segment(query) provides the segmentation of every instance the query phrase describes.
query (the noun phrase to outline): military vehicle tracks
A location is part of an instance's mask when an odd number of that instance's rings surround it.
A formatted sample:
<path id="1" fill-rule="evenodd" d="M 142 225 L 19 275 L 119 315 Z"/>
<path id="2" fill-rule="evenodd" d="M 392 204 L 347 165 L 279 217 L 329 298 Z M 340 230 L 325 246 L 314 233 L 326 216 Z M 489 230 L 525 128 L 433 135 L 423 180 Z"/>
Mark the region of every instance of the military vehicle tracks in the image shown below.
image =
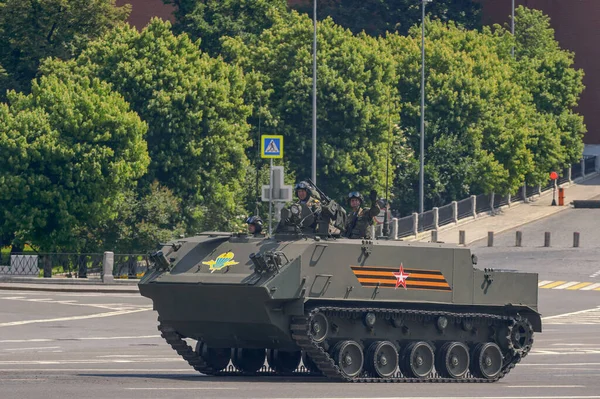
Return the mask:
<path id="1" fill-rule="evenodd" d="M 198 350 L 194 350 L 175 329 L 168 325 L 160 323 L 158 328 L 162 336 L 173 349 L 197 371 L 204 374 L 218 376 L 317 376 L 322 375 L 333 381 L 373 383 L 377 382 L 434 383 L 481 383 L 498 381 L 510 372 L 530 350 L 533 342 L 533 331 L 528 321 L 518 316 L 506 316 L 483 313 L 461 313 L 407 309 L 401 309 L 319 306 L 308 309 L 305 315 L 292 318 L 291 326 L 291 336 L 304 355 L 308 355 L 312 364 L 307 368 L 301 367 L 292 372 L 278 372 L 269 367 L 264 366 L 257 372 L 246 372 L 238 370 L 231 365 L 219 370 L 210 366 L 200 354 Z M 502 347 L 501 352 L 494 352 L 494 348 L 501 348 L 493 344 L 479 342 L 479 345 L 472 344 L 468 352 L 472 362 L 477 358 L 483 365 L 451 377 L 452 373 L 442 365 L 443 373 L 431 371 L 418 378 L 404 376 L 408 360 L 401 354 L 396 361 L 401 365 L 391 373 L 374 373 L 374 366 L 369 367 L 367 359 L 373 360 L 373 348 L 363 348 L 359 342 L 341 340 L 335 345 L 328 345 L 326 337 L 316 331 L 313 324 L 316 318 L 325 316 L 326 320 L 351 319 L 359 320 L 369 313 L 380 319 L 393 323 L 393 320 L 410 320 L 424 323 L 431 322 L 430 328 L 435 328 L 435 321 L 444 318 L 454 324 L 469 323 L 475 325 L 492 327 L 493 331 L 506 331 L 506 336 L 500 336 L 499 343 Z M 353 368 L 357 375 L 350 374 L 346 365 L 340 366 L 342 356 L 340 352 L 346 349 L 359 356 L 361 365 Z M 486 373 L 485 361 L 493 363 L 494 353 L 503 365 L 491 373 Z M 434 354 L 434 344 L 430 342 L 422 342 L 426 354 L 429 346 L 438 368 L 439 359 Z M 391 342 L 382 338 L 374 342 L 379 344 L 376 348 L 390 347 Z M 462 347 L 467 348 L 465 343 L 455 342 L 459 355 Z M 448 351 L 449 343 L 435 349 Z M 414 346 L 417 341 L 409 340 Z M 386 375 L 381 377 L 373 374 Z"/>

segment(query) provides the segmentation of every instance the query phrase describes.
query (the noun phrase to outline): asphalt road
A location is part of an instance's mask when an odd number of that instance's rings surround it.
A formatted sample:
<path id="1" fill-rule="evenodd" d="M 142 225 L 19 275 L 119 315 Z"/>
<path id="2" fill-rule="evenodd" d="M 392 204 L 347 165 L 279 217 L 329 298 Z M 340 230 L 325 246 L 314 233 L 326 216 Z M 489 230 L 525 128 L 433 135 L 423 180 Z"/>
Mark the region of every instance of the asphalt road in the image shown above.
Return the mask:
<path id="1" fill-rule="evenodd" d="M 156 317 L 149 300 L 135 294 L 115 293 L 107 294 L 19 291 L 0 291 L 0 399 L 45 399 L 194 398 L 438 398 L 600 398 L 600 290 L 539 289 L 539 297 L 544 333 L 536 334 L 533 350 L 508 376 L 494 384 L 340 384 L 313 377 L 279 378 L 208 377 L 193 371 L 158 335 Z M 514 248 L 514 231 L 497 235 L 494 248 L 487 248 L 485 242 L 476 243 L 472 248 L 479 258 L 479 267 L 514 269 L 539 273 L 540 281 L 557 279 L 600 283 L 599 248 L 594 243 L 600 210 L 568 210 L 555 216 L 519 228 L 524 234 L 523 248 Z M 567 242 L 573 230 L 582 233 L 582 247 L 574 249 Z M 553 232 L 552 248 L 542 248 L 544 230 Z"/>
<path id="2" fill-rule="evenodd" d="M 544 398 L 577 397 L 600 398 L 600 343 L 597 337 L 600 332 L 600 292 L 540 290 L 540 300 L 546 309 L 545 317 L 560 316 L 544 320 L 544 333 L 537 334 L 532 352 L 504 379 L 494 384 L 342 384 L 326 382 L 319 378 L 214 378 L 197 374 L 162 341 L 156 329 L 156 316 L 149 301 L 135 294 L 104 294 L 15 291 L 0 291 L 0 397 L 26 399 L 111 398 L 351 398 L 426 397 L 477 397 L 481 399 L 492 397 L 535 397 Z M 564 317 L 560 314 L 588 310 Z"/>
<path id="3" fill-rule="evenodd" d="M 485 268 L 504 268 L 535 272 L 539 274 L 539 280 L 558 280 L 600 283 L 600 209 L 568 209 L 550 217 L 495 235 L 493 247 L 487 247 L 487 239 L 478 241 L 470 245 L 472 252 L 478 256 L 478 267 Z M 523 236 L 522 247 L 515 247 L 516 231 L 521 231 Z M 580 232 L 580 247 L 573 248 L 573 232 Z M 544 232 L 551 232 L 551 247 L 544 247 Z"/>

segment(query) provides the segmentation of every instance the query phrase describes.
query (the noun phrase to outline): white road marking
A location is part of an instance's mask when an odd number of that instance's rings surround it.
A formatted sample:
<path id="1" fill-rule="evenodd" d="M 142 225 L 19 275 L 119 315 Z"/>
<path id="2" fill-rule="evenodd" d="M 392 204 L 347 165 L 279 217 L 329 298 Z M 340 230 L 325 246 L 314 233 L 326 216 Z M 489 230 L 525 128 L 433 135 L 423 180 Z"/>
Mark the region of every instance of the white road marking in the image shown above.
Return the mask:
<path id="1" fill-rule="evenodd" d="M 147 299 L 139 294 L 131 293 L 123 293 L 119 292 L 111 293 L 105 293 L 83 292 L 79 293 L 59 292 L 53 292 L 52 294 L 53 296 L 70 297 L 91 297 L 130 298 L 135 297 L 133 298 Z M 36 296 L 47 296 L 50 294 L 47 292 L 25 291 L 13 291 L 11 292 L 19 295 Z M 0 297 L 0 299 L 5 299 L 4 297 Z"/>
<path id="2" fill-rule="evenodd" d="M 528 353 L 531 355 L 571 355 L 594 354 L 600 354 L 600 348 L 593 349 L 575 348 L 556 348 L 558 349 L 549 350 L 537 349 L 533 349 Z"/>
<path id="3" fill-rule="evenodd" d="M 509 388 L 577 388 L 586 387 L 583 385 L 512 385 L 508 386 L 505 387 Z"/>
<path id="4" fill-rule="evenodd" d="M 542 320 L 547 320 L 556 319 L 560 317 L 571 316 L 577 314 L 592 312 L 598 311 L 599 308 L 600 310 L 600 305 L 596 307 L 591 309 L 579 310 L 576 312 L 574 312 L 559 314 L 552 316 L 550 316 L 542 317 Z"/>
<path id="5" fill-rule="evenodd" d="M 538 287 L 548 284 L 554 281 L 552 280 L 546 280 L 542 281 L 538 283 Z"/>
<path id="6" fill-rule="evenodd" d="M 138 358 L 148 356 L 146 355 L 104 355 L 100 356 L 95 356 L 98 358 Z"/>
<path id="7" fill-rule="evenodd" d="M 90 315 L 78 316 L 66 317 L 50 319 L 30 320 L 12 322 L 0 323 L 0 327 L 14 326 L 31 324 L 40 323 L 44 323 L 64 321 L 70 321 L 88 319 L 109 317 L 152 310 L 153 309 L 147 308 L 149 309 L 142 309 L 126 310 L 94 314 Z"/>
<path id="8" fill-rule="evenodd" d="M 146 335 L 144 336 L 133 336 L 111 337 L 89 337 L 67 338 L 52 339 L 44 338 L 29 339 L 13 340 L 0 340 L 0 343 L 16 343 L 39 342 L 58 342 L 68 340 L 75 340 L 79 341 L 88 340 L 114 340 L 137 339 L 142 339 L 161 338 L 161 335 Z"/>
<path id="9" fill-rule="evenodd" d="M 118 303 L 105 303 L 107 304 L 99 303 L 78 303 L 73 300 L 55 300 L 47 298 L 43 299 L 25 298 L 19 297 L 5 298 L 2 299 L 23 301 L 40 303 L 57 304 L 76 306 L 81 306 L 98 308 L 112 310 L 128 310 L 134 308 L 136 309 L 141 308 L 151 308 L 151 305 L 138 305 Z"/>
<path id="10" fill-rule="evenodd" d="M 568 282 L 566 283 L 556 287 L 553 288 L 558 290 L 565 289 L 572 286 L 579 284 L 581 282 Z"/>
<path id="11" fill-rule="evenodd" d="M 581 289 L 582 290 L 592 290 L 600 287 L 600 283 L 596 283 L 591 285 L 590 285 Z"/>
<path id="12" fill-rule="evenodd" d="M 230 390 L 235 391 L 239 388 L 235 388 L 215 387 L 214 388 L 208 387 L 188 387 L 190 388 L 182 387 L 175 388 L 123 388 L 132 391 L 196 391 L 203 390 L 201 391 L 210 390 Z"/>
<path id="13" fill-rule="evenodd" d="M 600 270 L 596 272 L 591 275 L 589 276 L 593 278 L 600 276 Z"/>
<path id="14" fill-rule="evenodd" d="M 27 373 L 32 372 L 42 372 L 46 373 L 61 372 L 108 372 L 131 373 L 141 373 L 145 374 L 154 373 L 167 373 L 171 374 L 176 373 L 185 373 L 194 376 L 201 376 L 198 372 L 191 368 L 179 369 L 150 369 L 146 368 L 140 369 L 133 369 L 129 367 L 124 369 L 114 368 L 81 368 L 25 368 L 21 369 L 5 368 L 0 368 L 0 372 L 6 371 L 7 372 L 23 372 Z"/>
<path id="15" fill-rule="evenodd" d="M 421 396 L 417 397 L 371 397 L 359 398 L 357 397 L 353 398 L 349 397 L 341 398 L 333 398 L 329 397 L 325 398 L 293 398 L 296 399 L 455 399 L 459 398 L 466 399 L 600 399 L 600 396 L 573 396 L 568 396 L 447 396 L 443 397 L 439 396 L 431 397 L 425 397 Z M 290 399 L 288 398 L 272 398 L 275 399 Z"/>
<path id="16" fill-rule="evenodd" d="M 4 351 L 20 351 L 35 350 L 39 350 L 54 349 L 61 348 L 58 346 L 55 346 L 51 347 L 44 347 L 26 348 L 18 348 L 4 349 Z"/>
<path id="17" fill-rule="evenodd" d="M 520 367 L 525 367 L 529 366 L 540 367 L 546 367 L 567 366 L 596 366 L 600 365 L 600 363 L 556 363 L 548 364 L 542 363 L 544 364 L 532 363 L 521 363 L 517 366 Z"/>
<path id="18" fill-rule="evenodd" d="M 71 360 L 44 360 L 22 361 L 0 361 L 0 365 L 39 365 L 54 364 L 58 365 L 65 364 L 108 364 L 131 363 L 146 363 L 169 362 L 183 362 L 185 361 L 178 357 L 170 357 L 168 358 L 144 358 L 146 359 L 139 358 L 134 360 L 122 359 L 93 359 Z"/>

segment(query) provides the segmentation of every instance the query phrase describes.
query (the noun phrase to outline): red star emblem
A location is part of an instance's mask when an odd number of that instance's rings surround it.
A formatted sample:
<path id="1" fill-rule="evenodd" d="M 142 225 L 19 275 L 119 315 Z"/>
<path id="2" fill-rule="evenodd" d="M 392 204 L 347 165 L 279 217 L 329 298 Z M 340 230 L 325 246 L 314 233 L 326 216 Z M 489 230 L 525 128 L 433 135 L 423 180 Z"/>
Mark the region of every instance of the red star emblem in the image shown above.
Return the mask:
<path id="1" fill-rule="evenodd" d="M 396 280 L 396 284 L 395 288 L 397 289 L 401 284 L 405 289 L 407 289 L 406 285 L 406 281 L 407 279 L 410 275 L 410 273 L 405 273 L 403 268 L 403 264 L 401 263 L 400 267 L 398 272 L 394 272 L 392 273 L 395 277 L 397 281 Z"/>

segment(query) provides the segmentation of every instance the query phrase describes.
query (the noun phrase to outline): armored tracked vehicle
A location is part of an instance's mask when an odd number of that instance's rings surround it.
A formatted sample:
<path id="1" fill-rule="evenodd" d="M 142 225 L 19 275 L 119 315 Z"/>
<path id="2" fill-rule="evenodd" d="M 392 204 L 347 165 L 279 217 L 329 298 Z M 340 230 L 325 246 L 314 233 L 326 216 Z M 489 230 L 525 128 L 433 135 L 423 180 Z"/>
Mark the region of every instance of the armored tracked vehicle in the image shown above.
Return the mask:
<path id="1" fill-rule="evenodd" d="M 304 205 L 296 204 L 282 211 L 282 220 L 272 237 L 258 238 L 239 234 L 211 232 L 169 243 L 151 256 L 152 266 L 138 284 L 141 294 L 152 299 L 158 318 L 161 335 L 171 347 L 199 372 L 211 375 L 318 375 L 337 381 L 384 382 L 494 382 L 506 375 L 531 350 L 534 332 L 541 332 L 541 319 L 537 310 L 538 274 L 475 268 L 476 259 L 467 248 L 447 244 L 407 242 L 377 238 L 370 240 L 352 240 L 339 237 L 345 213 L 335 202 L 329 202 L 318 216 Z"/>

